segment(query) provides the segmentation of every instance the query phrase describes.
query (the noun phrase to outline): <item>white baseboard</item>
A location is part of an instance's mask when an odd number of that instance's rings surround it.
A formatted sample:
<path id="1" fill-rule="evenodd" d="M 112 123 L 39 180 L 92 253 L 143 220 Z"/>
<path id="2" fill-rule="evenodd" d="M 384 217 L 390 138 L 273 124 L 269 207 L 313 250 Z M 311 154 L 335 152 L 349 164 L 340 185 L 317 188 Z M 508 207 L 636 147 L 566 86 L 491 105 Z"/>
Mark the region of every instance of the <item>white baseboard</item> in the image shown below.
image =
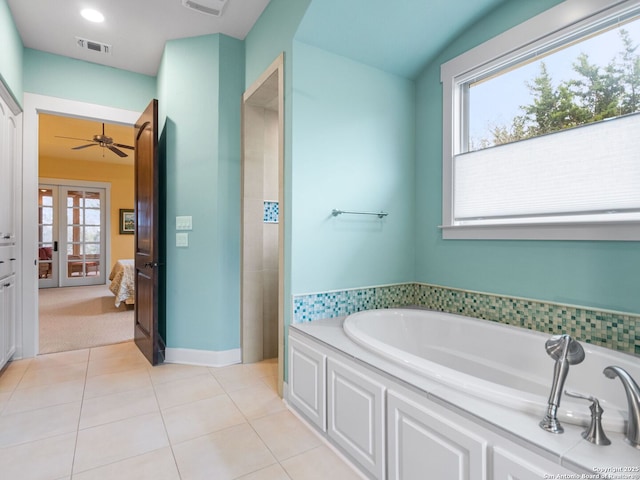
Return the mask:
<path id="1" fill-rule="evenodd" d="M 165 348 L 165 363 L 172 363 L 203 366 L 214 367 L 220 367 L 234 364 L 241 363 L 241 349 L 235 349 L 223 351 L 217 351 L 201 350 L 178 348 Z"/>

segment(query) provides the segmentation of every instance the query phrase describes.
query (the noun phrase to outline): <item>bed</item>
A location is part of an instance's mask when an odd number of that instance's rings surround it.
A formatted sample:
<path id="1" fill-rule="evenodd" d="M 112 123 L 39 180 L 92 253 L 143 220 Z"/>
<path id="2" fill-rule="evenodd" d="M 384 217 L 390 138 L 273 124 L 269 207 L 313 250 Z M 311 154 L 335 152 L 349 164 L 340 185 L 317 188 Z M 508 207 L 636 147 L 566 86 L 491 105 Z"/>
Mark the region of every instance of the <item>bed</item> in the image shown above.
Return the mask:
<path id="1" fill-rule="evenodd" d="M 134 259 L 123 259 L 116 262 L 110 274 L 109 279 L 111 282 L 108 289 L 115 295 L 115 306 L 118 308 L 123 301 L 127 305 L 133 305 L 135 302 L 135 278 Z"/>

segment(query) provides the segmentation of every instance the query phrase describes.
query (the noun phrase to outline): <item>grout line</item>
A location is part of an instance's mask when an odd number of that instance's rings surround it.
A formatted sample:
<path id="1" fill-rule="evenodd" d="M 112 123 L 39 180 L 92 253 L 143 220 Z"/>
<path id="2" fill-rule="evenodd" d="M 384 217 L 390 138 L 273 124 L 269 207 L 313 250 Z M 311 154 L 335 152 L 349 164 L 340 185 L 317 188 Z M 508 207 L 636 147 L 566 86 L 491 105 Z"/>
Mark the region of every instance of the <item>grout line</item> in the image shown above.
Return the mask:
<path id="1" fill-rule="evenodd" d="M 240 413 L 243 417 L 248 425 L 255 434 L 260 441 L 269 452 L 272 456 L 276 463 L 270 465 L 242 475 L 235 480 L 240 479 L 244 476 L 254 473 L 269 467 L 276 464 L 284 471 L 287 478 L 291 479 L 291 478 L 286 470 L 267 443 L 260 435 L 252 423 L 251 419 L 249 419 L 236 403 L 234 399 L 227 393 L 226 394 L 230 400 Z M 282 412 L 274 412 L 252 420 L 257 420 L 268 417 L 268 416 L 277 414 Z M 255 379 L 262 382 L 262 377 Z M 240 389 L 234 390 L 235 391 L 242 390 Z M 245 363 L 240 365 L 246 365 Z M 251 388 L 250 386 L 245 388 Z"/>
<path id="2" fill-rule="evenodd" d="M 70 477 L 68 478 L 72 479 L 74 475 L 74 470 L 78 445 L 78 440 L 83 407 L 84 405 L 84 398 L 86 389 L 86 385 L 88 377 L 89 361 L 90 363 L 92 349 L 89 349 L 89 354 L 88 352 L 85 368 L 85 375 L 84 382 L 80 404 L 80 409 L 77 422 L 76 430 L 75 434 L 76 434 L 73 453 L 71 465 Z"/>
<path id="3" fill-rule="evenodd" d="M 160 405 L 156 389 L 156 385 L 151 377 L 151 370 L 149 369 L 147 370 L 154 394 L 156 401 L 157 408 L 160 415 L 163 426 L 167 440 L 171 453 L 176 470 L 179 479 L 182 479 L 182 475 L 175 455 L 173 442 L 172 442 L 168 432 L 165 420 L 164 413 Z M 162 383 L 158 385 L 165 384 Z M 166 383 L 170 382 L 165 382 Z"/>
<path id="4" fill-rule="evenodd" d="M 5 403 L 0 410 L 0 417 L 4 416 L 4 412 L 9 404 L 15 393 L 18 389 L 18 387 L 27 372 L 31 366 L 32 361 L 30 358 L 29 364 L 22 372 L 19 379 L 15 384 L 10 392 L 2 392 L 4 393 L 8 393 L 10 394 L 8 398 Z M 6 372 L 7 368 L 10 364 L 10 362 L 5 368 L 3 372 L 0 372 L 0 377 Z"/>
<path id="5" fill-rule="evenodd" d="M 166 447 L 161 447 L 157 449 L 144 452 L 101 465 L 95 466 L 81 472 L 76 472 L 79 474 L 102 468 L 138 457 L 140 457 L 161 449 Z M 84 428 L 81 430 L 86 430 L 101 427 L 116 422 L 125 421 L 144 416 L 153 414 L 156 412 L 146 412 L 140 414 L 114 420 Z M 164 426 L 168 445 L 171 449 L 172 454 L 173 456 L 173 451 L 164 422 L 164 418 L 162 416 L 162 412 L 159 406 L 153 382 L 151 380 L 150 369 L 145 369 L 149 378 L 156 400 L 156 404 Z M 104 394 L 88 399 L 89 401 L 114 395 L 124 394 L 143 389 L 143 387 L 136 387 L 136 388 L 119 392 Z M 181 477 L 176 463 L 176 470 L 180 479 Z M 122 372 L 112 372 L 115 373 L 125 373 L 131 370 L 127 370 Z M 99 376 L 86 377 L 89 378 L 93 378 L 100 377 Z M 74 452 L 74 463 L 75 461 L 75 450 Z M 96 349 L 101 347 L 92 347 Z M 111 374 L 103 374 L 107 376 Z M 80 430 L 78 426 L 78 434 Z M 77 436 L 76 438 L 76 445 L 77 443 Z M 174 464 L 175 462 L 175 455 L 174 458 Z M 84 397 L 83 399 L 83 405 L 84 403 Z"/>

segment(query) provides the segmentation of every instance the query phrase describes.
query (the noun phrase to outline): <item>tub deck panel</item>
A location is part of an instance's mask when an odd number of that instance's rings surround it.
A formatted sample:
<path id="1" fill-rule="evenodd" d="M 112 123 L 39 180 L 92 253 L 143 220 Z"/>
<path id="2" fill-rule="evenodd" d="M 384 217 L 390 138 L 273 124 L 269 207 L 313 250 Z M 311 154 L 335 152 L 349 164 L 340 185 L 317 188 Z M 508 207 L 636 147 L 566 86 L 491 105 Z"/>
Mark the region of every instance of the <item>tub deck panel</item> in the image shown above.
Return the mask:
<path id="1" fill-rule="evenodd" d="M 476 395 L 465 382 L 455 385 L 449 384 L 437 376 L 430 377 L 409 366 L 407 362 L 381 355 L 373 348 L 366 347 L 346 334 L 344 317 L 293 325 L 289 329 L 290 340 L 317 347 L 332 363 L 335 359 L 384 385 L 386 390 L 386 457 L 388 478 L 397 478 L 392 476 L 403 454 L 406 458 L 405 472 L 426 469 L 423 457 L 393 451 L 404 443 L 416 447 L 422 442 L 445 442 L 445 438 L 425 440 L 418 436 L 430 430 L 419 426 L 414 412 L 394 413 L 394 395 L 403 396 L 432 412 L 437 419 L 458 431 L 466 430 L 482 444 L 484 438 L 490 446 L 484 455 L 487 468 L 487 479 L 505 480 L 512 477 L 527 480 L 540 478 L 540 474 L 590 474 L 612 467 L 640 467 L 640 451 L 625 443 L 623 433 L 604 427 L 613 444 L 606 447 L 596 446 L 581 438 L 583 427 L 564 421 L 565 433 L 561 435 L 550 434 L 538 427 L 541 415 L 522 409 L 508 408 L 492 399 Z M 626 403 L 622 386 L 601 374 L 601 365 L 620 364 L 636 378 L 640 378 L 638 371 L 640 364 L 637 357 L 583 344 L 587 357 L 581 365 L 571 367 L 569 378 L 577 385 L 587 386 L 582 393 L 598 391 L 621 391 L 604 399 L 609 403 L 603 418 L 612 413 L 611 404 L 622 395 L 623 411 L 619 414 L 626 416 Z M 541 335 L 542 351 L 535 354 L 538 362 L 542 363 L 551 383 L 553 363 L 544 350 L 544 342 L 550 335 Z M 471 454 L 458 454 L 459 448 L 450 444 L 440 456 L 471 461 Z M 383 333 L 385 329 L 378 329 L 384 339 L 398 339 L 401 335 Z M 366 430 L 353 435 L 361 440 L 368 437 Z M 587 402 L 578 406 L 589 415 Z M 468 362 L 470 352 L 465 351 L 460 355 Z M 398 431 L 397 422 L 407 426 L 404 431 Z M 437 366 L 438 372 L 448 369 L 456 372 L 453 368 Z M 425 341 L 415 341 L 415 335 L 411 335 L 414 346 Z M 520 370 L 509 365 L 511 374 Z M 542 400 L 546 406 L 546 395 L 538 395 Z M 373 476 L 370 470 L 364 470 L 368 476 Z M 415 478 L 437 478 L 428 475 Z M 399 432 L 393 441 L 394 429 Z M 521 348 L 524 343 L 514 342 Z M 522 392 L 514 388 L 517 396 Z M 325 433 L 326 439 L 334 440 Z M 442 432 L 441 425 L 435 429 Z M 640 480 L 640 471 L 635 478 Z"/>

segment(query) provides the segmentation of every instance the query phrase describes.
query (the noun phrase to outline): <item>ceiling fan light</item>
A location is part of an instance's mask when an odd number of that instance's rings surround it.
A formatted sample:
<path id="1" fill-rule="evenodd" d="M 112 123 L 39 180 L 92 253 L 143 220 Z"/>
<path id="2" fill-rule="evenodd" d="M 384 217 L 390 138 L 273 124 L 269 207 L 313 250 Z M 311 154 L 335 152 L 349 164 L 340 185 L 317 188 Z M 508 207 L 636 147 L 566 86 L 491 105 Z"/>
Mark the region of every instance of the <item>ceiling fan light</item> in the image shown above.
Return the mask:
<path id="1" fill-rule="evenodd" d="M 96 23 L 100 23 L 104 21 L 104 15 L 100 12 L 96 10 L 92 9 L 84 9 L 80 12 L 82 16 L 82 17 L 89 21 Z"/>

